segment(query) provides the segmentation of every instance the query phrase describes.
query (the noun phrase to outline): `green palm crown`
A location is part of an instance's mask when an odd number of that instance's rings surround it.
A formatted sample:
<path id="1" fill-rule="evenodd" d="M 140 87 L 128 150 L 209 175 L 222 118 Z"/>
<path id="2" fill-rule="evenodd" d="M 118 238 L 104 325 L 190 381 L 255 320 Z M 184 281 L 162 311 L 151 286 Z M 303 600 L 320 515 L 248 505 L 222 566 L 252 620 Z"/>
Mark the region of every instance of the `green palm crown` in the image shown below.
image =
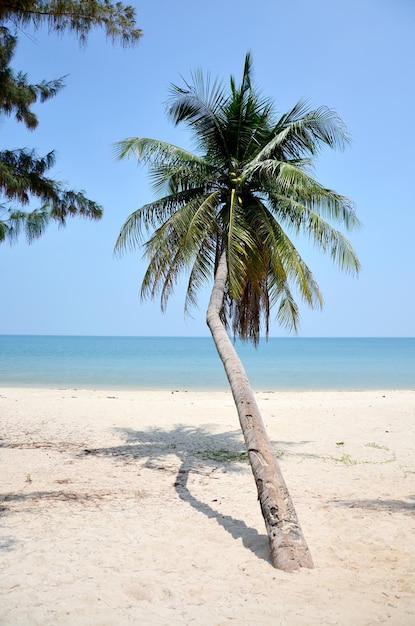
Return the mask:
<path id="1" fill-rule="evenodd" d="M 238 337 L 258 342 L 262 325 L 268 335 L 271 308 L 275 306 L 277 321 L 292 330 L 297 331 L 299 313 L 296 300 L 299 296 L 312 307 L 322 306 L 322 296 L 310 270 L 294 245 L 293 238 L 303 233 L 343 270 L 357 273 L 359 263 L 350 243 L 331 223 L 341 223 L 348 231 L 359 224 L 350 200 L 321 185 L 312 176 L 313 160 L 324 145 L 342 149 L 349 141 L 343 122 L 335 112 L 325 107 L 314 109 L 299 101 L 288 113 L 277 115 L 270 100 L 262 97 L 251 81 L 251 56 L 247 54 L 241 83 L 238 87 L 233 77 L 227 90 L 217 81 L 212 82 L 199 71 L 193 74 L 191 83 L 172 87 L 167 113 L 175 124 L 186 123 L 196 140 L 196 154 L 159 140 L 137 137 L 127 139 L 115 144 L 115 154 L 120 158 L 133 155 L 148 165 L 158 198 L 131 214 L 121 229 L 116 245 L 117 252 L 144 244 L 148 265 L 141 288 L 142 297 L 160 296 L 163 311 L 179 277 L 185 269 L 189 272 L 185 311 L 196 304 L 198 292 L 212 279 L 222 253 L 226 252 L 228 275 L 221 315 L 224 323 Z"/>

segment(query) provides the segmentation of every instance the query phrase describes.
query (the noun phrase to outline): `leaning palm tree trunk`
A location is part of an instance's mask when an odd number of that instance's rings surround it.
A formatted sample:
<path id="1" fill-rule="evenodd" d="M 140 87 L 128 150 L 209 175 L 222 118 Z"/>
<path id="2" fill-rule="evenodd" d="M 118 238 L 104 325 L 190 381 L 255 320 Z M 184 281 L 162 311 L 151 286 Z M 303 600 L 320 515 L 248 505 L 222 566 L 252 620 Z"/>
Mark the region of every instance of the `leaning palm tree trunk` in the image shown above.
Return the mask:
<path id="1" fill-rule="evenodd" d="M 293 571 L 302 567 L 313 568 L 313 563 L 308 547 L 297 518 L 296 512 L 268 437 L 252 390 L 241 362 L 234 348 L 220 317 L 228 271 L 227 266 L 226 251 L 221 255 L 207 312 L 207 322 L 230 384 L 246 446 L 250 463 L 257 487 L 261 508 L 269 538 L 272 563 L 274 567 L 286 571 Z"/>

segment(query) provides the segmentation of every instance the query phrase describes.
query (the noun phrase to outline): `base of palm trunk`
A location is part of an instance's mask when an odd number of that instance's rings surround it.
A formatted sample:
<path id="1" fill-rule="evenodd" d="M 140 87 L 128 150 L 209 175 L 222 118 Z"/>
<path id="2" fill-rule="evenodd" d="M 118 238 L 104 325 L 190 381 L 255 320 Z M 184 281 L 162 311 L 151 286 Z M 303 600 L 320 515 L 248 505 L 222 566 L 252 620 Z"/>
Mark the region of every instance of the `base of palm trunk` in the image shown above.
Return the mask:
<path id="1" fill-rule="evenodd" d="M 274 567 L 288 572 L 297 570 L 301 568 L 314 568 L 310 552 L 298 521 L 294 506 L 285 484 L 283 476 L 276 460 L 272 460 L 271 467 L 267 466 L 268 479 L 256 478 L 256 482 L 260 504 L 269 540 L 271 560 Z M 256 469 L 254 465 L 253 472 L 255 477 Z"/>
<path id="2" fill-rule="evenodd" d="M 274 567 L 287 571 L 295 571 L 302 567 L 313 568 L 313 564 L 309 549 L 298 520 L 294 505 L 289 493 L 282 473 L 266 431 L 262 418 L 251 389 L 247 380 L 242 380 L 239 385 L 234 386 L 234 397 L 252 471 L 257 488 L 258 496 L 270 544 L 271 560 Z"/>

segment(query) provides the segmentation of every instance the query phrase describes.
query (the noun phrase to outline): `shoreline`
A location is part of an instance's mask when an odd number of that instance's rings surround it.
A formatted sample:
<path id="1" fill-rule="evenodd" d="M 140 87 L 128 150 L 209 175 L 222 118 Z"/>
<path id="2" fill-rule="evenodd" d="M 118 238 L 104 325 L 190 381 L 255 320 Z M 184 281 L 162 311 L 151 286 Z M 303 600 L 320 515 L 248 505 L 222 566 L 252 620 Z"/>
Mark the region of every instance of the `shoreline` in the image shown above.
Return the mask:
<path id="1" fill-rule="evenodd" d="M 109 393 L 136 393 L 140 394 L 145 393 L 192 393 L 200 394 L 221 393 L 232 393 L 229 384 L 225 383 L 223 387 L 219 386 L 205 387 L 191 387 L 193 386 L 182 387 L 173 385 L 160 387 L 156 386 L 152 387 L 148 386 L 122 386 L 102 384 L 83 386 L 79 384 L 52 385 L 49 383 L 42 384 L 38 383 L 31 383 L 23 384 L 19 381 L 15 383 L 9 381 L 3 385 L 0 381 L 0 394 L 2 390 L 48 391 L 52 392 L 65 391 L 75 391 Z M 270 387 L 258 388 L 251 384 L 251 387 L 255 395 L 267 393 L 274 394 L 278 394 L 329 393 L 363 393 L 402 392 L 415 393 L 415 385 L 400 387 L 396 386 L 356 387 L 306 387 L 302 388 L 298 387 L 292 387 L 276 388 Z"/>
<path id="2" fill-rule="evenodd" d="M 0 501 L 0 622 L 6 626 L 41 624 L 104 626 L 135 623 L 223 625 L 227 623 L 294 626 L 308 626 L 314 623 L 371 626 L 376 622 L 407 626 L 415 620 L 415 545 L 415 462 L 413 458 L 415 390 L 255 392 L 257 400 L 315 562 L 315 568 L 288 575 L 270 567 L 268 543 L 250 468 L 243 458 L 244 445 L 230 391 L 104 390 L 0 387 L 2 493 Z"/>

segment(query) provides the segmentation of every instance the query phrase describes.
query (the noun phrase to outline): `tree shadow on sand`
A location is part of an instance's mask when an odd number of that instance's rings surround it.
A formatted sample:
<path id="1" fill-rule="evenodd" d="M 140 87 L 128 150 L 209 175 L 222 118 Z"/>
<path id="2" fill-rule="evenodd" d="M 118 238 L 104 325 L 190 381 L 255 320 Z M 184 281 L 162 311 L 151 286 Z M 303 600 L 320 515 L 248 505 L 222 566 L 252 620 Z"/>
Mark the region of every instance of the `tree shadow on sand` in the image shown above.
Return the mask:
<path id="1" fill-rule="evenodd" d="M 398 511 L 409 514 L 415 514 L 415 496 L 408 496 L 408 500 L 412 500 L 410 502 L 405 500 L 379 499 L 346 500 L 334 500 L 330 503 L 334 506 L 349 508 L 359 508 L 378 511 L 387 511 L 389 512 Z"/>
<path id="2" fill-rule="evenodd" d="M 209 504 L 198 499 L 189 489 L 189 475 L 194 472 L 208 476 L 218 468 L 224 469 L 228 472 L 240 472 L 249 466 L 242 436 L 239 430 L 216 434 L 207 428 L 183 426 L 179 424 L 168 430 L 157 428 L 142 430 L 117 428 L 113 430 L 125 441 L 121 445 L 105 448 L 84 450 L 84 454 L 111 457 L 128 461 L 140 460 L 147 469 L 164 469 L 167 457 L 174 454 L 180 462 L 174 482 L 174 487 L 180 499 L 208 518 L 213 519 L 236 540 L 241 539 L 244 546 L 261 559 L 270 563 L 268 539 L 267 534 L 259 534 L 256 529 L 248 527 L 245 522 L 228 515 L 224 515 Z"/>
<path id="3" fill-rule="evenodd" d="M 13 550 L 17 542 L 11 537 L 3 535 L 3 530 L 4 526 L 0 523 L 0 552 L 5 552 Z M 2 517 L 8 514 L 9 512 L 8 508 L 2 505 L 3 499 L 0 493 L 0 521 Z"/>

